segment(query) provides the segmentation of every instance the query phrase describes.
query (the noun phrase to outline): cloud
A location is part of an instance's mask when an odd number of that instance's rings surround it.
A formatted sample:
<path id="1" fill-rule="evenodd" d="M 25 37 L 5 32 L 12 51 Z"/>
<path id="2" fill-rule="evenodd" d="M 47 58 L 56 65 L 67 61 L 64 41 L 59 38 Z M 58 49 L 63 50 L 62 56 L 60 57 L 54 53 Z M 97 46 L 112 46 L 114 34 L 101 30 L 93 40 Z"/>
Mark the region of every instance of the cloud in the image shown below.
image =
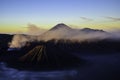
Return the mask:
<path id="1" fill-rule="evenodd" d="M 87 21 L 93 21 L 93 19 L 85 17 L 80 17 L 82 20 Z"/>
<path id="2" fill-rule="evenodd" d="M 32 35 L 39 35 L 45 32 L 47 30 L 40 28 L 34 24 L 28 24 L 28 27 L 26 27 L 27 29 L 27 34 Z"/>
<path id="3" fill-rule="evenodd" d="M 120 18 L 110 17 L 111 16 L 107 16 L 104 18 L 114 21 L 120 21 Z"/>

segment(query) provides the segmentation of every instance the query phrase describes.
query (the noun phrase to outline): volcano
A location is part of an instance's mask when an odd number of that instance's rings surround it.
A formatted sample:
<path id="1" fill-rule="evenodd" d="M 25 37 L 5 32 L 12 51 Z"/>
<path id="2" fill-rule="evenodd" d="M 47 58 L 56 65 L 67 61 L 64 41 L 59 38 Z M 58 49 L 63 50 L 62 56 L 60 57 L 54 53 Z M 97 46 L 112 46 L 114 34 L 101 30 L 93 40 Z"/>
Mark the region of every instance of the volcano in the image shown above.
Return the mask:
<path id="1" fill-rule="evenodd" d="M 47 47 L 43 45 L 39 45 L 37 46 L 32 49 L 27 53 L 19 58 L 19 61 L 28 66 L 28 65 L 33 67 L 37 66 L 39 68 L 61 68 L 74 66 L 79 65 L 80 61 L 80 59 L 75 56 L 71 54 L 60 50 L 56 48 L 54 47 L 56 46 L 51 46 L 51 48 L 47 46 Z"/>
<path id="2" fill-rule="evenodd" d="M 58 24 L 49 30 L 50 31 L 61 29 L 65 29 L 70 30 L 73 28 L 71 28 L 65 24 L 63 23 L 59 23 L 61 24 Z"/>
<path id="3" fill-rule="evenodd" d="M 70 31 L 74 30 L 65 24 L 63 23 L 59 23 L 61 24 L 58 24 L 49 30 L 42 34 L 38 36 L 38 40 L 48 41 L 54 39 L 56 40 L 63 39 L 63 38 L 68 36 Z"/>

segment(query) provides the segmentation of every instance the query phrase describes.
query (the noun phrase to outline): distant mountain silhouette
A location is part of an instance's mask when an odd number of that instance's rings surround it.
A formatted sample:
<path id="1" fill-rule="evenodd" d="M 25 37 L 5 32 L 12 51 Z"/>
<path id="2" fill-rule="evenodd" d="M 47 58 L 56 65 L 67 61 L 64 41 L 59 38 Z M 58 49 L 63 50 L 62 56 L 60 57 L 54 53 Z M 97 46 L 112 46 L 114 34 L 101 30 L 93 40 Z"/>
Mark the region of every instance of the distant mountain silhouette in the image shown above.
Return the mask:
<path id="1" fill-rule="evenodd" d="M 79 30 L 81 31 L 90 33 L 88 32 L 103 32 L 101 33 L 105 32 L 105 31 L 97 29 L 85 28 Z"/>
<path id="2" fill-rule="evenodd" d="M 76 37 L 80 36 L 79 37 L 81 36 L 82 39 L 82 36 L 80 35 L 89 35 L 89 32 L 91 34 L 95 32 L 96 33 L 101 35 L 101 33 L 104 34 L 108 33 L 107 32 L 102 30 L 96 29 L 85 28 L 81 29 L 76 29 L 72 28 L 67 25 L 63 23 L 59 23 L 61 24 L 58 24 L 49 30 L 37 37 L 40 39 L 45 40 L 46 40 L 46 41 L 54 39 L 58 40 L 61 39 L 66 39 L 64 40 L 69 39 L 73 39 L 71 38 L 78 36 Z"/>
<path id="3" fill-rule="evenodd" d="M 54 30 L 61 29 L 62 28 L 66 29 L 71 30 L 71 28 L 65 24 L 63 23 L 59 23 L 61 24 L 58 24 L 49 30 L 49 31 Z"/>
<path id="4" fill-rule="evenodd" d="M 108 33 L 106 31 L 97 29 L 86 28 L 80 29 L 74 29 L 63 23 L 59 23 L 61 24 L 58 24 L 49 30 L 47 31 L 53 31 L 57 30 L 62 29 L 75 32 L 76 31 L 80 31 L 90 33 L 91 32 L 95 32 Z M 45 33 L 47 33 L 46 31 Z"/>

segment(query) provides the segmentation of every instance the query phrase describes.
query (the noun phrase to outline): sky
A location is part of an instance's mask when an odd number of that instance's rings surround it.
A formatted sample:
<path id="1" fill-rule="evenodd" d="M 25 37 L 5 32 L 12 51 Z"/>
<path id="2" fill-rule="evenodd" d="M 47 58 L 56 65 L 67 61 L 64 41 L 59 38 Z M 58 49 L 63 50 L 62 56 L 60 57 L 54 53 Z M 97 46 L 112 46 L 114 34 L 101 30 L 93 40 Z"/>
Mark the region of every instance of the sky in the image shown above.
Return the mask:
<path id="1" fill-rule="evenodd" d="M 110 30 L 115 29 L 120 29 L 120 0 L 0 0 L 0 33 L 8 33 L 21 32 L 25 32 L 27 29 L 28 24 L 33 24 L 39 27 L 39 28 L 48 29 L 52 28 L 54 26 L 59 23 L 64 23 L 72 27 L 73 28 L 84 28 L 86 27 L 96 29 Z"/>

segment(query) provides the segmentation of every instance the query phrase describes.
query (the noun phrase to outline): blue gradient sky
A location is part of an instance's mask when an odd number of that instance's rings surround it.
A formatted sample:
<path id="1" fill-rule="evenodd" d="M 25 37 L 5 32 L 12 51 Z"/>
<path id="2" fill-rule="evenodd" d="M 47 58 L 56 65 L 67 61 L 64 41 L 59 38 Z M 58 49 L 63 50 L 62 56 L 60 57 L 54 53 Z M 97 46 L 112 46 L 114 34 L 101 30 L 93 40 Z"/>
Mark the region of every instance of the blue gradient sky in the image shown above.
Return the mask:
<path id="1" fill-rule="evenodd" d="M 77 28 L 82 27 L 99 28 L 105 28 L 109 26 L 113 28 L 113 27 L 118 28 L 120 27 L 120 22 L 118 18 L 118 21 L 114 22 L 111 25 L 111 20 L 109 24 L 108 20 L 109 22 L 108 18 L 105 17 L 120 18 L 120 0 L 0 0 L 0 26 L 1 30 L 6 30 L 5 26 L 6 27 L 13 27 L 14 29 L 18 29 L 21 27 L 25 26 L 29 23 L 32 23 L 45 28 L 50 28 L 56 24 L 59 23 L 65 23 L 69 25 L 73 25 L 78 27 Z M 80 17 L 88 18 L 86 19 L 84 19 Z M 105 20 L 108 23 L 104 23 Z M 92 21 L 90 21 L 86 20 L 88 19 Z M 113 24 L 115 25 L 112 25 Z"/>

